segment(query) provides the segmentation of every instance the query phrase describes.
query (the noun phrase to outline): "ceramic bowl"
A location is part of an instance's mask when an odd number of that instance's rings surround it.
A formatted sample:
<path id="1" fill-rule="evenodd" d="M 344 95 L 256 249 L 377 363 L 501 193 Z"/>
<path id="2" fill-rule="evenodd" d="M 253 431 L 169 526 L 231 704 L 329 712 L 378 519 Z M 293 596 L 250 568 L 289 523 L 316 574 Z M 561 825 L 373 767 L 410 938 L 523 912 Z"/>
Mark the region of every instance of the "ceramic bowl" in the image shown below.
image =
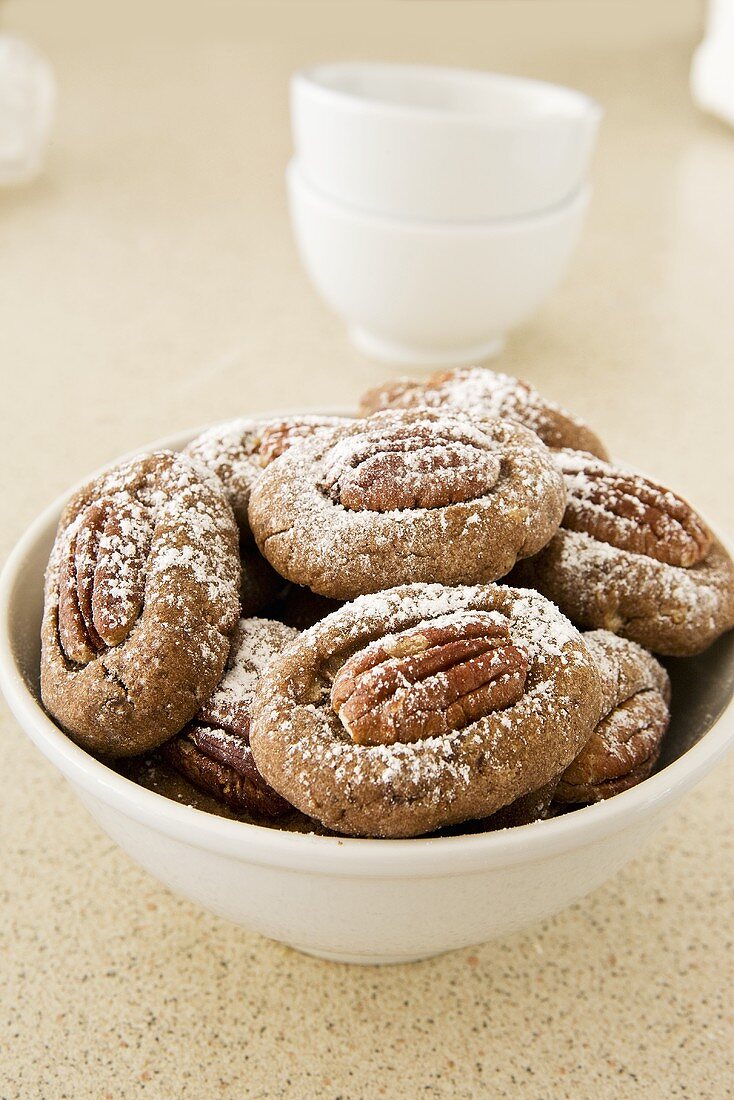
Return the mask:
<path id="1" fill-rule="evenodd" d="M 591 193 L 587 187 L 551 212 L 520 219 L 460 224 L 401 220 L 366 213 L 324 196 L 306 181 L 297 162 L 290 162 L 287 178 L 292 226 L 303 263 L 319 295 L 347 323 L 353 344 L 362 352 L 381 361 L 427 368 L 481 361 L 501 350 L 507 332 L 526 320 L 538 308 L 562 276 L 579 236 Z"/>
<path id="2" fill-rule="evenodd" d="M 506 75 L 447 68 L 376 63 L 338 63 L 319 66 L 295 73 L 291 82 L 291 115 L 295 150 L 306 178 L 327 195 L 365 210 L 409 219 L 475 221 L 522 216 L 558 206 L 579 190 L 587 176 L 602 109 L 584 94 L 556 85 Z"/>
<path id="3" fill-rule="evenodd" d="M 153 877 L 205 909 L 304 952 L 336 961 L 373 964 L 409 961 L 486 941 L 527 927 L 584 897 L 636 856 L 683 795 L 708 772 L 734 741 L 734 631 L 697 658 L 667 661 L 673 685 L 673 718 L 657 773 L 638 786 L 607 801 L 553 819 L 499 832 L 442 838 L 399 840 L 346 839 L 284 832 L 217 817 L 164 798 L 125 779 L 71 742 L 46 714 L 39 699 L 39 660 L 44 571 L 64 500 L 57 501 L 39 516 L 19 541 L 0 576 L 0 685 L 19 725 L 66 780 L 103 830 Z M 152 443 L 148 449 L 184 447 L 193 434 Z"/>

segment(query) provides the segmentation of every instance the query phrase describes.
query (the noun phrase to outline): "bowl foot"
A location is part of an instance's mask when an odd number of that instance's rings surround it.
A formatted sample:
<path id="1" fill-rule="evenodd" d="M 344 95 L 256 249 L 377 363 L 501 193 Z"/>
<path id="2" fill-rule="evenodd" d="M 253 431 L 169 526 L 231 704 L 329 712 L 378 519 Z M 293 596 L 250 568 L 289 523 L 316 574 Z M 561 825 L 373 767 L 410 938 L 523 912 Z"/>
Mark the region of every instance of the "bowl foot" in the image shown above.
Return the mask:
<path id="1" fill-rule="evenodd" d="M 368 358 L 391 364 L 429 368 L 467 365 L 482 362 L 499 354 L 505 345 L 504 336 L 498 336 L 479 344 L 448 349 L 436 349 L 416 347 L 397 343 L 383 338 L 360 327 L 352 327 L 349 332 L 350 339 L 354 347 Z"/>
<path id="2" fill-rule="evenodd" d="M 332 962 L 356 965 L 371 965 L 380 966 L 416 962 L 446 953 L 446 951 L 431 952 L 415 954 L 399 955 L 353 954 L 318 950 L 294 944 L 288 944 L 292 949 L 306 955 Z"/>

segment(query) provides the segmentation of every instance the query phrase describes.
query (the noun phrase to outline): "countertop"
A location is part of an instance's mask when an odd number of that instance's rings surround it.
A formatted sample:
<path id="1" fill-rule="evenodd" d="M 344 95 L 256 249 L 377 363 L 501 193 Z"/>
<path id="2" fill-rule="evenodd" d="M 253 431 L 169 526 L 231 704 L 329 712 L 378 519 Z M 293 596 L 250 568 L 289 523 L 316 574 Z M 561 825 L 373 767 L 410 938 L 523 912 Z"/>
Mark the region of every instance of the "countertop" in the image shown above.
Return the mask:
<path id="1" fill-rule="evenodd" d="M 13 1 L 0 7 L 0 26 L 31 37 L 52 59 L 60 82 L 60 111 L 46 174 L 31 187 L 0 193 L 0 342 L 3 379 L 1 552 L 3 556 L 36 512 L 69 484 L 122 451 L 189 426 L 270 407 L 352 403 L 365 387 L 392 373 L 360 358 L 306 282 L 290 239 L 282 176 L 289 153 L 286 76 L 294 67 L 320 58 L 357 56 L 445 62 L 520 72 L 575 85 L 599 98 L 605 111 L 588 226 L 565 282 L 497 362 L 585 416 L 619 456 L 669 482 L 731 534 L 734 530 L 731 442 L 734 401 L 734 133 L 696 112 L 687 93 L 687 70 L 701 15 L 696 4 L 458 3 L 208 5 Z M 732 1096 L 733 758 L 690 794 L 635 864 L 594 895 L 524 935 L 409 966 L 359 969 L 314 961 L 204 914 L 159 886 L 108 841 L 2 707 L 0 894 L 0 1098 L 14 1098 L 251 1097 L 711 1097 Z"/>

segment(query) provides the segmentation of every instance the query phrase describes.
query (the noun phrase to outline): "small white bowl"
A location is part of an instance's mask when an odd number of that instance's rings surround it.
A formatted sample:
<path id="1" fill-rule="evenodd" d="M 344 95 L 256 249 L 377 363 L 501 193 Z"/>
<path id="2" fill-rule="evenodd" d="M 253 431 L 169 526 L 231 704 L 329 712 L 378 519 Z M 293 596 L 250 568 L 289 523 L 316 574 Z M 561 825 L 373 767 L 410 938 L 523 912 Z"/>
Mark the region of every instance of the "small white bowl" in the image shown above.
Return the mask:
<path id="1" fill-rule="evenodd" d="M 527 218 L 462 224 L 402 220 L 366 213 L 324 196 L 307 182 L 295 161 L 290 162 L 287 175 L 291 219 L 301 258 L 312 282 L 327 304 L 348 323 L 352 342 L 368 356 L 392 363 L 429 367 L 470 363 L 485 359 L 501 350 L 507 332 L 531 316 L 561 278 L 580 233 L 591 192 L 588 187 L 554 210 Z"/>
<path id="2" fill-rule="evenodd" d="M 212 912 L 303 951 L 342 962 L 385 963 L 413 960 L 506 935 L 540 920 L 580 899 L 633 859 L 685 792 L 707 774 L 734 741 L 734 633 L 720 640 L 701 658 L 668 662 L 673 682 L 674 717 L 665 743 L 663 769 L 638 786 L 607 801 L 557 818 L 500 832 L 433 839 L 365 840 L 294 834 L 220 818 L 167 799 L 130 782 L 73 744 L 45 713 L 39 699 L 39 644 L 44 571 L 63 502 L 59 499 L 34 522 L 13 550 L 0 578 L 0 685 L 20 726 L 61 773 L 97 822 L 134 860 L 167 886 Z M 184 446 L 190 435 L 162 440 L 146 449 Z"/>
<path id="3" fill-rule="evenodd" d="M 306 178 L 327 195 L 363 209 L 393 216 L 429 220 L 476 221 L 521 216 L 557 206 L 579 190 L 586 178 L 602 112 L 598 104 L 577 91 L 535 80 L 469 70 L 377 63 L 335 63 L 296 72 L 291 79 L 291 111 L 294 147 Z"/>

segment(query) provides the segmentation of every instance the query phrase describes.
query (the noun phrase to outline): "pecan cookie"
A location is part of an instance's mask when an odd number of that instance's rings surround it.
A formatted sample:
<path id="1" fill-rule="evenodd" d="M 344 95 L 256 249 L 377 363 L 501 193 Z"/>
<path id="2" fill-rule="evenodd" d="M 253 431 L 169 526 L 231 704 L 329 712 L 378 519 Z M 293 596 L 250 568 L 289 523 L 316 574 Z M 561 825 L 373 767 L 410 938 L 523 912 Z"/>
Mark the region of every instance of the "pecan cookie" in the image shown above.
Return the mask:
<path id="1" fill-rule="evenodd" d="M 608 458 L 605 447 L 593 432 L 579 419 L 543 397 L 530 385 L 516 378 L 481 367 L 464 367 L 437 373 L 426 380 L 405 378 L 386 383 L 366 393 L 362 399 L 360 411 L 364 416 L 388 408 L 411 408 L 426 407 L 467 413 L 475 417 L 511 419 L 531 429 L 551 448 L 568 447 L 586 451 L 602 458 Z"/>
<path id="2" fill-rule="evenodd" d="M 554 802 L 562 804 L 588 803 L 602 800 L 634 786 L 649 776 L 659 756 L 660 746 L 669 724 L 670 683 L 667 673 L 651 654 L 635 643 L 601 630 L 584 634 L 584 640 L 597 664 L 602 683 L 603 716 L 584 748 L 563 774 L 554 795 Z"/>
<path id="3" fill-rule="evenodd" d="M 499 420 L 475 421 L 448 413 L 423 410 L 389 412 L 326 431 L 285 452 L 265 469 L 252 489 L 248 518 L 261 551 L 281 575 L 324 596 L 342 600 L 412 581 L 437 581 L 449 585 L 493 580 L 506 574 L 518 559 L 537 552 L 555 533 L 566 503 L 563 481 L 550 452 L 532 432 L 512 422 Z"/>
<path id="4" fill-rule="evenodd" d="M 281 418 L 264 420 L 242 418 L 216 425 L 195 438 L 184 451 L 198 460 L 219 477 L 222 482 L 238 523 L 243 540 L 251 540 L 247 512 L 252 487 L 266 466 L 295 443 L 323 429 L 351 423 L 347 418 L 310 415 L 296 415 Z"/>
<path id="5" fill-rule="evenodd" d="M 228 654 L 230 636 L 238 620 L 240 567 L 236 523 L 218 480 L 186 456 L 162 451 L 132 460 L 103 474 L 72 497 L 62 516 L 47 571 L 42 636 L 41 691 L 45 707 L 82 747 L 108 756 L 134 755 L 163 742 L 194 715 L 219 681 Z"/>
<path id="6" fill-rule="evenodd" d="M 281 623 L 259 618 L 242 618 L 233 637 L 225 672 L 217 688 L 185 729 L 160 748 L 160 756 L 199 789 L 223 802 L 232 809 L 266 817 L 276 817 L 291 810 L 290 805 L 267 784 L 256 767 L 249 744 L 250 711 L 258 680 L 272 657 L 297 636 L 298 632 Z"/>
<path id="7" fill-rule="evenodd" d="M 415 583 L 358 599 L 313 626 L 272 662 L 258 684 L 249 732 L 255 761 L 269 783 L 302 812 L 341 833 L 378 837 L 416 836 L 444 826 L 486 816 L 552 780 L 578 755 L 602 713 L 598 670 L 577 631 L 552 604 L 536 593 L 492 585 L 449 588 Z"/>
<path id="8" fill-rule="evenodd" d="M 564 450 L 554 453 L 566 479 L 568 502 L 561 529 L 537 556 L 519 565 L 510 581 L 535 587 L 555 602 L 575 622 L 584 627 L 608 629 L 661 654 L 683 656 L 700 652 L 734 624 L 734 563 L 691 506 L 670 491 L 649 480 L 579 452 Z"/>

